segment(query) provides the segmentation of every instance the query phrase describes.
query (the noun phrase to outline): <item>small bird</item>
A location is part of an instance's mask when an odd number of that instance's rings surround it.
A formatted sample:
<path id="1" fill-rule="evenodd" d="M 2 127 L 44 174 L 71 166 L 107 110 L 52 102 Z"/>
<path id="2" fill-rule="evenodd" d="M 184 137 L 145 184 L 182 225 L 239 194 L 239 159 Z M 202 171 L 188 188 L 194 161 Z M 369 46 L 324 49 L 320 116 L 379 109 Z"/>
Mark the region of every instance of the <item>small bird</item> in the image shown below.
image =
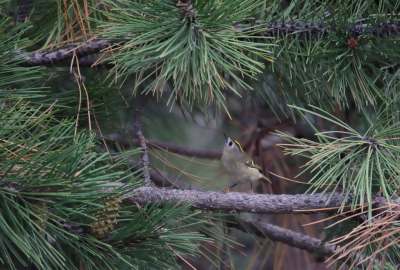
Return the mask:
<path id="1" fill-rule="evenodd" d="M 247 193 L 252 194 L 253 192 L 252 182 L 257 180 L 262 179 L 270 183 L 272 182 L 264 175 L 260 166 L 255 163 L 243 150 L 239 142 L 235 140 L 233 140 L 225 134 L 224 135 L 226 140 L 221 159 L 222 165 L 225 171 L 236 183 L 228 188 L 223 190 L 224 194 L 230 191 L 228 190 L 240 183 L 245 183 L 250 182 L 251 186 L 251 190 Z"/>

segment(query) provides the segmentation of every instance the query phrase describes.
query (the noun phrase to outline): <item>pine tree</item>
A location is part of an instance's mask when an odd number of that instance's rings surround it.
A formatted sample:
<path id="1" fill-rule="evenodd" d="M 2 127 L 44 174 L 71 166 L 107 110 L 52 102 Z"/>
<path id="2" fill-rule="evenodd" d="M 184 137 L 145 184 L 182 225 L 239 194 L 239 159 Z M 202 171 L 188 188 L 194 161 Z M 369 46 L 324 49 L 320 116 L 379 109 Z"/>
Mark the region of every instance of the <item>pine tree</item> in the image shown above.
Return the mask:
<path id="1" fill-rule="evenodd" d="M 294 269 L 290 263 L 332 268 L 396 269 L 400 261 L 398 220 L 400 175 L 399 68 L 400 1 L 43 0 L 0 1 L 0 261 L 2 269 Z M 272 181 L 272 186 L 257 185 L 256 194 L 239 193 L 245 186 L 224 195 L 221 190 L 231 184 L 219 168 L 224 132 L 236 136 L 245 151 L 257 161 Z M 305 261 L 278 244 L 274 250 L 271 240 L 313 253 Z M 309 223 L 325 229 L 320 234 L 306 227 L 300 234 L 296 225 Z M 288 218 L 286 214 L 319 214 Z M 328 260 L 321 266 L 312 258 Z"/>

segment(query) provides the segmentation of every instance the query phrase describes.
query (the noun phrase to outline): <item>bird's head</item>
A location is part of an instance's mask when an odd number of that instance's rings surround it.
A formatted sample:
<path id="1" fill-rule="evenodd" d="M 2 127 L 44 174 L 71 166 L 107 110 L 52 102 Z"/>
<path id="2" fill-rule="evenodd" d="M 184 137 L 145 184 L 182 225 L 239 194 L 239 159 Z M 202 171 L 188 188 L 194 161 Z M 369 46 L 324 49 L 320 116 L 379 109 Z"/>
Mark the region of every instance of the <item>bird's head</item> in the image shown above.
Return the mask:
<path id="1" fill-rule="evenodd" d="M 225 144 L 223 152 L 225 154 L 243 154 L 244 152 L 240 144 L 237 140 L 234 140 L 229 137 L 224 133 L 225 139 Z"/>

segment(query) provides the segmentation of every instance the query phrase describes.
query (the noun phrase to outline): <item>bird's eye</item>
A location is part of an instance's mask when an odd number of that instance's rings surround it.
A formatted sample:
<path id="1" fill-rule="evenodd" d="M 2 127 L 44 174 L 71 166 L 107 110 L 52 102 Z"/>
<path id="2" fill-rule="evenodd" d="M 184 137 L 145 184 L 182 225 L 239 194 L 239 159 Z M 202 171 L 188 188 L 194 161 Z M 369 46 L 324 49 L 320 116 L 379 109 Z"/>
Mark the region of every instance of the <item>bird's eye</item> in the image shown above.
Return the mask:
<path id="1" fill-rule="evenodd" d="M 231 142 L 229 142 L 228 145 L 231 146 L 234 144 Z"/>

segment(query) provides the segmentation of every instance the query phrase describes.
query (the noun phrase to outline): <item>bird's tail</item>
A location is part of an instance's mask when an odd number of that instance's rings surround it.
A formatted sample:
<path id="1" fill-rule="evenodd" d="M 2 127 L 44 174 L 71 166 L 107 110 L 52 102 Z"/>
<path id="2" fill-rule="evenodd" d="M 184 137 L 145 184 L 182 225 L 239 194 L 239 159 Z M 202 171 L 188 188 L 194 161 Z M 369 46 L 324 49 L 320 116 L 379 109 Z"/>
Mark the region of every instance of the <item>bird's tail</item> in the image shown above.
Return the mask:
<path id="1" fill-rule="evenodd" d="M 265 182 L 268 183 L 272 183 L 269 178 L 265 177 L 267 176 L 262 175 L 261 179 Z"/>

